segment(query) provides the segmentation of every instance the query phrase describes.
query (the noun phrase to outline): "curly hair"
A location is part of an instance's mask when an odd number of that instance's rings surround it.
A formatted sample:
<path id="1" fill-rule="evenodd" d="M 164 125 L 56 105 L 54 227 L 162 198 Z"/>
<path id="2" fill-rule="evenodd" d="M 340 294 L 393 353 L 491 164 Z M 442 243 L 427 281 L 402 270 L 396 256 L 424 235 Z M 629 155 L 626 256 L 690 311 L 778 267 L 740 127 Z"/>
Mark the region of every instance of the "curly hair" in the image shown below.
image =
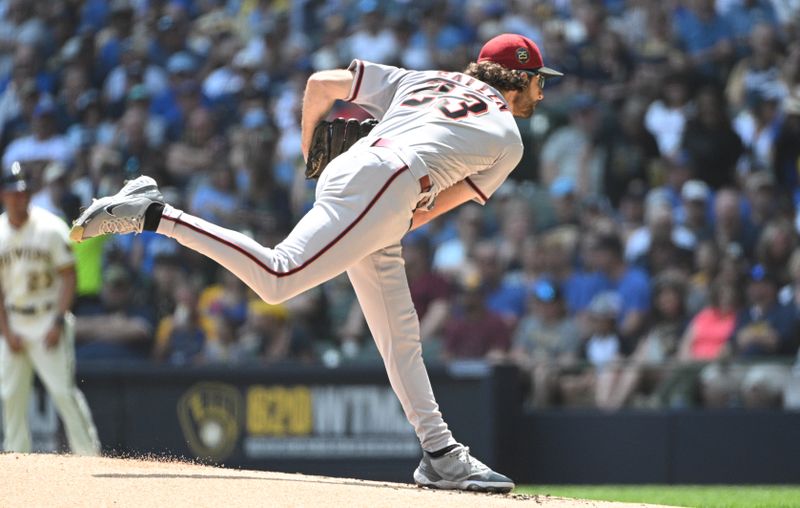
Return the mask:
<path id="1" fill-rule="evenodd" d="M 477 79 L 495 88 L 500 91 L 524 91 L 528 86 L 530 81 L 528 77 L 523 71 L 513 70 L 507 68 L 499 64 L 486 61 L 488 62 L 471 62 L 467 67 L 464 73 Z"/>

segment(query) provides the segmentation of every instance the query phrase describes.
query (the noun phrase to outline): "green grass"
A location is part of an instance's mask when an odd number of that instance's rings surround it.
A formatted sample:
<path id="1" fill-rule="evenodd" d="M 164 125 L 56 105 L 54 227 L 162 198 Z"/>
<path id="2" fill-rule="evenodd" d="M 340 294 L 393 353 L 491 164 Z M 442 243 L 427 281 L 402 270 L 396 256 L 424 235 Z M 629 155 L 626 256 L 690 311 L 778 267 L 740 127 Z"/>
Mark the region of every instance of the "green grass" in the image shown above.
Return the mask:
<path id="1" fill-rule="evenodd" d="M 734 486 L 716 485 L 710 486 L 688 485 L 660 485 L 622 486 L 604 485 L 600 486 L 586 485 L 560 485 L 556 486 L 546 485 L 528 485 L 519 487 L 513 492 L 527 494 L 545 494 L 553 496 L 636 503 L 636 502 L 688 507 L 717 508 L 781 508 L 800 507 L 800 486 Z"/>

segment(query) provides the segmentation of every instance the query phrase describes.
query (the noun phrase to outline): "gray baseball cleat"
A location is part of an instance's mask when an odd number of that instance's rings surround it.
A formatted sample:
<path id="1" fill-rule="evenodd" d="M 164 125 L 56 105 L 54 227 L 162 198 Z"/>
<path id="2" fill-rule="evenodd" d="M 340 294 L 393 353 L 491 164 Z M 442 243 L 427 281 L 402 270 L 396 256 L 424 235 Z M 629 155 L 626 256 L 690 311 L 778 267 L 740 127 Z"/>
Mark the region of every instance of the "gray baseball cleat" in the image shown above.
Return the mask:
<path id="1" fill-rule="evenodd" d="M 150 205 L 155 203 L 164 204 L 163 198 L 154 179 L 146 176 L 141 176 L 133 180 L 128 181 L 118 193 L 114 195 L 93 200 L 92 204 L 74 221 L 70 233 L 70 238 L 74 241 L 79 242 L 86 239 L 107 234 L 114 234 L 141 233 L 144 223 L 145 213 Z"/>
<path id="2" fill-rule="evenodd" d="M 438 458 L 431 457 L 425 451 L 419 466 L 414 473 L 414 479 L 416 484 L 421 486 L 440 489 L 463 490 L 479 492 L 506 493 L 511 491 L 515 485 L 513 481 L 504 475 L 495 472 L 480 461 L 471 456 L 468 447 L 461 445 Z"/>

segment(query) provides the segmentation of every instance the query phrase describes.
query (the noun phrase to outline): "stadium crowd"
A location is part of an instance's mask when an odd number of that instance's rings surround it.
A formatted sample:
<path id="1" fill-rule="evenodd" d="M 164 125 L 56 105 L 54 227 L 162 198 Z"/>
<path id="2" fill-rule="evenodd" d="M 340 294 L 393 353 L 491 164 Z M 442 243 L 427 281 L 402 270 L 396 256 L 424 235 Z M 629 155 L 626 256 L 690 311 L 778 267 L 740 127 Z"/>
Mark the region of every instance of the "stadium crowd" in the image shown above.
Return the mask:
<path id="1" fill-rule="evenodd" d="M 92 197 L 114 193 L 124 179 L 147 173 L 160 181 L 169 202 L 216 223 L 246 232 L 267 246 L 277 243 L 311 204 L 314 183 L 304 180 L 299 123 L 303 88 L 310 72 L 347 65 L 353 57 L 405 67 L 463 70 L 485 40 L 502 32 L 519 32 L 539 42 L 549 64 L 565 73 L 565 78 L 547 81 L 544 100 L 531 120 L 519 123 L 527 152 L 512 177 L 485 207 L 470 203 L 407 236 L 403 250 L 428 362 L 482 359 L 521 365 L 531 406 L 715 406 L 779 407 L 785 399 L 796 405 L 800 366 L 792 373 L 800 339 L 800 0 L 304 0 L 0 0 L 0 146 L 4 171 L 15 160 L 28 164 L 37 179 L 33 202 L 71 221 Z M 79 360 L 154 361 L 172 364 L 301 362 L 327 365 L 380 361 L 345 275 L 278 306 L 261 302 L 231 274 L 166 238 L 148 233 L 76 243 L 79 299 L 75 307 Z M 366 118 L 365 111 L 340 103 L 331 116 Z"/>

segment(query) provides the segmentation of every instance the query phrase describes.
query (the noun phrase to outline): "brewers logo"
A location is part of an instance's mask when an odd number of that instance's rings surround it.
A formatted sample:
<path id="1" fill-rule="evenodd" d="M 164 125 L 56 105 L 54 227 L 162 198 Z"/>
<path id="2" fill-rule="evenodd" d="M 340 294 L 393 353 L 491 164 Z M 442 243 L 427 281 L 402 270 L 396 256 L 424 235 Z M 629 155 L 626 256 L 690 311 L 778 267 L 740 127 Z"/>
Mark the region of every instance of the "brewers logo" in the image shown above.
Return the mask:
<path id="1" fill-rule="evenodd" d="M 185 438 L 191 451 L 198 457 L 222 461 L 231 455 L 238 441 L 242 416 L 243 401 L 239 391 L 233 386 L 220 383 L 198 383 L 190 388 L 179 400 L 177 409 L 179 421 Z"/>
<path id="2" fill-rule="evenodd" d="M 525 64 L 523 63 L 527 63 L 530 57 L 529 51 L 525 48 L 523 47 L 519 47 L 516 51 L 516 56 L 519 62 Z"/>

